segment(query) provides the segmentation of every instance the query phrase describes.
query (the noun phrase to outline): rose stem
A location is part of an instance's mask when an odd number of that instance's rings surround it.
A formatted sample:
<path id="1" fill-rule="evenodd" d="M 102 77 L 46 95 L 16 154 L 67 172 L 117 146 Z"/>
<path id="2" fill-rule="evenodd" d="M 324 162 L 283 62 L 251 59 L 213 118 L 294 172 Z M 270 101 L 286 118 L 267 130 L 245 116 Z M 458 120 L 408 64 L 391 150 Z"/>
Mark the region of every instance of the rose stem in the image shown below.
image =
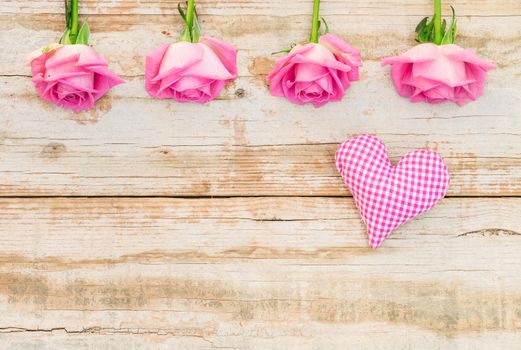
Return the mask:
<path id="1" fill-rule="evenodd" d="M 441 0 L 434 0 L 434 40 L 435 44 L 440 45 L 442 41 L 442 25 L 441 4 Z"/>
<path id="2" fill-rule="evenodd" d="M 312 19 L 312 26 L 310 38 L 310 41 L 314 43 L 318 43 L 318 36 L 319 24 L 320 24 L 319 20 L 319 16 L 320 0 L 314 0 L 313 12 Z"/>
<path id="3" fill-rule="evenodd" d="M 190 36 L 190 41 L 193 42 L 193 23 L 195 11 L 195 0 L 188 0 L 187 5 L 186 19 L 186 23 Z"/>
<path id="4" fill-rule="evenodd" d="M 71 0 L 71 20 L 70 37 L 73 44 L 76 42 L 76 38 L 78 33 L 78 0 Z"/>

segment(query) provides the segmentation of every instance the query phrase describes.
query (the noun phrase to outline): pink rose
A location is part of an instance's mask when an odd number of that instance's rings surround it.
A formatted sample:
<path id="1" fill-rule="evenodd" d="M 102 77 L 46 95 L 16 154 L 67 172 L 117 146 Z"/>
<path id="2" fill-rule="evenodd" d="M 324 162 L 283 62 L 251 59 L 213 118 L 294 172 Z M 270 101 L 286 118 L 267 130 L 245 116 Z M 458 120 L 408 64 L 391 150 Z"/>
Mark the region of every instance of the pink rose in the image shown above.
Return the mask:
<path id="1" fill-rule="evenodd" d="M 171 44 L 165 44 L 149 53 L 146 59 L 145 77 L 147 90 L 150 95 L 157 98 L 171 98 L 181 102 L 190 102 L 205 103 L 217 97 L 226 83 L 234 80 L 237 76 L 237 50 L 231 45 L 216 39 L 202 36 L 197 43 L 192 43 L 183 41 Z"/>
<path id="2" fill-rule="evenodd" d="M 396 89 L 401 97 L 410 97 L 411 102 L 425 101 L 429 103 L 439 103 L 445 101 L 452 101 L 461 106 L 472 100 L 476 100 L 483 92 L 487 71 L 493 69 L 495 65 L 480 58 L 471 49 L 464 49 L 454 44 L 446 45 L 438 45 L 426 43 L 414 47 L 401 56 L 382 58 L 382 65 L 391 65 L 391 75 Z"/>
<path id="3" fill-rule="evenodd" d="M 29 63 L 32 70 L 32 78 L 37 90 L 42 98 L 64 108 L 71 109 L 76 112 L 93 108 L 95 102 L 114 86 L 122 83 L 124 81 L 107 69 L 108 64 L 106 60 L 93 49 L 88 46 L 80 44 L 72 45 L 64 45 L 55 44 L 31 54 Z"/>
<path id="4" fill-rule="evenodd" d="M 310 43 L 294 47 L 288 55 L 277 60 L 274 68 L 268 77 L 270 84 L 270 93 L 274 96 L 284 96 L 293 103 L 298 104 L 312 103 L 315 107 L 319 107 L 330 101 L 339 101 L 343 98 L 345 90 L 350 86 L 351 82 L 359 79 L 359 68 L 362 64 L 359 50 L 352 47 L 339 37 L 332 34 L 327 34 L 319 37 L 319 43 Z"/>

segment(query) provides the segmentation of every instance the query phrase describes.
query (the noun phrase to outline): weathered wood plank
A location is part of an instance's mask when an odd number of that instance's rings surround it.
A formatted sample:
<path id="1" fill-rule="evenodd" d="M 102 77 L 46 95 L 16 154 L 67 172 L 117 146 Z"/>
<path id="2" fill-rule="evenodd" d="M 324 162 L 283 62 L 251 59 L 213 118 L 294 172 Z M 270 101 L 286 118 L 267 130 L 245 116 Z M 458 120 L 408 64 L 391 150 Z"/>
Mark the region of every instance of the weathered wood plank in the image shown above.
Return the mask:
<path id="1" fill-rule="evenodd" d="M 0 198 L 0 348 L 13 349 L 310 349 L 388 349 L 390 343 L 397 348 L 432 349 L 516 349 L 521 347 L 520 198 L 448 198 L 430 212 L 400 229 L 376 253 L 368 249 L 362 223 L 350 198 L 254 197 L 207 199 L 127 198 Z M 227 40 L 239 48 L 239 78 L 218 101 L 203 107 L 150 100 L 143 89 L 143 55 L 164 41 L 175 40 L 181 24 L 176 12 L 177 2 L 152 0 L 82 0 L 80 10 L 93 29 L 92 44 L 111 61 L 111 67 L 129 81 L 101 101 L 95 111 L 75 115 L 53 108 L 36 98 L 23 58 L 28 51 L 56 40 L 63 28 L 63 1 L 0 1 L 0 44 L 9 50 L 0 50 L 0 196 L 112 195 L 123 196 L 347 196 L 332 160 L 337 143 L 360 132 L 376 133 L 389 145 L 392 161 L 413 148 L 428 147 L 443 154 L 453 174 L 450 196 L 520 196 L 521 192 L 521 2 L 514 0 L 456 0 L 461 46 L 476 47 L 480 55 L 497 62 L 500 69 L 492 71 L 484 98 L 465 107 L 413 105 L 395 95 L 386 69 L 378 67 L 379 57 L 399 53 L 414 44 L 411 32 L 419 19 L 432 13 L 431 1 L 323 1 L 322 12 L 332 29 L 363 51 L 362 80 L 350 89 L 343 102 L 320 109 L 294 106 L 268 95 L 264 78 L 273 63 L 270 53 L 308 36 L 311 1 L 282 2 L 271 0 L 198 1 L 204 32 Z"/>
<path id="2" fill-rule="evenodd" d="M 144 57 L 149 51 L 166 41 L 176 41 L 181 28 L 181 21 L 178 17 L 166 16 L 116 15 L 112 16 L 94 15 L 87 17 L 92 30 L 91 43 L 108 58 L 118 74 L 129 76 L 142 76 Z M 234 44 L 239 50 L 239 73 L 243 76 L 256 75 L 269 69 L 261 66 L 261 70 L 251 71 L 252 58 L 270 57 L 270 53 L 287 47 L 292 43 L 306 39 L 309 34 L 309 18 L 305 16 L 298 16 L 290 21 L 286 18 L 274 18 L 247 14 L 238 17 L 218 16 L 206 16 L 203 25 L 205 34 L 220 37 Z M 338 14 L 328 21 L 332 31 L 342 36 L 361 50 L 364 61 L 376 61 L 385 56 L 399 54 L 414 45 L 414 28 L 421 17 L 400 17 L 389 19 L 379 16 L 370 15 L 353 17 Z M 501 17 L 463 17 L 458 19 L 458 43 L 465 47 L 476 48 L 481 55 L 499 64 L 503 72 L 510 68 L 514 78 L 519 79 L 519 64 L 521 60 L 521 16 L 509 18 Z M 30 51 L 58 40 L 63 30 L 63 16 L 55 15 L 5 15 L 0 15 L 0 41 L 11 49 L 0 52 L 0 59 L 7 64 L 0 66 L 0 75 L 28 75 L 28 70 L 23 59 Z"/>
<path id="3" fill-rule="evenodd" d="M 430 106 L 410 103 L 397 97 L 387 80 L 380 77 L 386 74 L 377 64 L 367 63 L 364 79 L 352 87 L 343 102 L 329 105 L 321 109 L 293 106 L 282 99 L 270 97 L 265 87 L 254 78 L 240 78 L 220 100 L 204 106 L 197 106 L 148 99 L 141 78 L 132 78 L 127 85 L 117 88 L 99 104 L 95 111 L 78 114 L 61 111 L 36 98 L 30 79 L 22 77 L 3 77 L 3 84 L 10 89 L 0 93 L 0 101 L 4 107 L 0 122 L 3 127 L 0 136 L 1 195 L 177 195 L 190 196 L 215 195 L 348 195 L 334 166 L 334 152 L 338 144 L 348 137 L 363 132 L 375 133 L 388 144 L 393 161 L 412 149 L 426 147 L 437 150 L 446 158 L 453 176 L 450 195 L 519 195 L 521 191 L 521 102 L 521 80 L 502 87 L 501 72 L 493 73 L 485 97 L 463 108 L 449 105 Z"/>
<path id="4" fill-rule="evenodd" d="M 409 348 L 456 350 L 466 349 L 485 350 L 495 349 L 500 344 L 512 349 L 519 345 L 518 335 L 513 333 L 493 332 L 485 334 L 464 334 L 454 339 L 450 337 L 437 337 L 421 330 L 413 330 L 399 326 L 387 326 L 383 330 L 379 324 L 347 327 L 336 326 L 334 332 L 316 334 L 312 338 L 305 335 L 299 335 L 302 327 L 294 327 L 291 335 L 280 336 L 280 322 L 272 325 L 266 324 L 248 331 L 249 335 L 238 337 L 227 337 L 216 335 L 210 338 L 203 336 L 174 336 L 162 329 L 146 332 L 140 329 L 108 330 L 86 330 L 84 334 L 68 334 L 61 330 L 39 332 L 32 330 L 30 332 L 2 334 L 0 338 L 0 345 L 13 349 L 48 350 L 58 349 L 63 350 L 96 350 L 108 348 L 116 350 L 138 349 L 143 350 L 169 350 L 173 349 L 194 350 L 210 350 L 214 349 L 227 350 L 253 350 L 257 349 L 284 350 L 292 349 L 307 350 L 323 349 L 328 350 L 344 349 L 363 350 L 369 349 L 380 350 L 388 350 L 390 344 L 397 349 Z M 381 329 L 381 332 L 371 338 L 366 336 L 371 329 Z M 321 326 L 315 326 L 319 331 Z M 232 326 L 227 328 L 233 330 Z"/>
<path id="5" fill-rule="evenodd" d="M 235 16 L 247 14 L 266 15 L 275 17 L 279 16 L 310 15 L 312 7 L 312 1 L 302 0 L 284 2 L 273 0 L 245 0 L 227 1 L 199 0 L 198 5 L 198 11 L 202 14 L 209 14 Z M 328 15 L 347 15 L 408 16 L 414 15 L 419 16 L 431 15 L 432 10 L 432 3 L 428 1 L 399 0 L 367 1 L 360 2 L 353 0 L 346 1 L 340 0 L 324 1 L 321 7 L 321 12 Z M 150 0 L 121 0 L 117 1 L 109 0 L 82 0 L 80 4 L 80 12 L 88 14 L 134 14 L 138 15 L 151 14 L 156 15 L 177 14 L 177 1 Z M 512 16 L 521 16 L 521 4 L 515 0 L 504 0 L 500 1 L 488 0 L 455 0 L 451 2 L 461 16 L 489 16 L 493 15 Z M 32 0 L 29 4 L 22 0 L 2 0 L 1 5 L 1 13 L 63 13 L 63 2 L 59 0 Z M 449 4 L 445 4 L 447 12 L 449 12 Z"/>
<path id="6" fill-rule="evenodd" d="M 363 132 L 375 133 L 388 143 L 393 160 L 415 147 L 436 148 L 447 160 L 454 176 L 450 195 L 519 195 L 521 191 L 520 149 L 521 129 L 521 34 L 520 17 L 462 17 L 459 22 L 463 45 L 478 47 L 481 55 L 498 62 L 500 69 L 491 73 L 485 97 L 465 107 L 413 105 L 395 95 L 386 69 L 379 67 L 378 57 L 400 52 L 412 44 L 411 31 L 418 19 L 411 15 L 394 17 L 392 24 L 376 12 L 354 17 L 335 8 L 347 5 L 367 9 L 371 4 L 330 2 L 330 25 L 362 49 L 365 61 L 361 81 L 351 88 L 343 102 L 320 109 L 293 106 L 266 93 L 265 77 L 273 63 L 268 54 L 307 34 L 307 2 L 298 2 L 294 23 L 286 23 L 286 18 L 261 16 L 249 6 L 281 12 L 278 2 L 243 2 L 220 3 L 244 14 L 237 17 L 206 13 L 204 25 L 209 34 L 221 36 L 238 46 L 240 78 L 219 100 L 206 106 L 181 105 L 172 102 L 151 100 L 144 91 L 142 78 L 144 54 L 166 40 L 174 40 L 179 20 L 168 16 L 129 15 L 91 16 L 89 20 L 93 28 L 92 43 L 109 58 L 113 70 L 127 78 L 128 84 L 118 87 L 92 112 L 72 115 L 38 101 L 22 58 L 29 50 L 55 40 L 60 34 L 62 19 L 57 15 L 30 15 L 44 5 L 48 12 L 60 13 L 61 2 L 36 2 L 20 11 L 28 14 L 5 14 L 0 17 L 2 42 L 12 49 L 0 51 L 2 85 L 9 87 L 0 92 L 0 102 L 5 106 L 0 117 L 0 170 L 3 174 L 0 195 L 179 195 L 190 196 L 213 195 L 347 195 L 331 161 L 335 148 L 344 138 Z M 103 6 L 126 7 L 130 2 L 105 3 L 87 13 L 100 13 Z M 131 4 L 144 13 L 155 6 L 154 2 Z M 18 11 L 19 2 L 8 2 L 3 12 Z M 411 3 L 401 9 L 406 12 L 429 5 Z M 515 13 L 515 4 L 501 3 L 509 8 Z M 384 2 L 381 8 L 392 7 L 394 2 Z M 483 1 L 481 9 L 495 4 Z M 211 8 L 212 4 L 203 2 L 200 7 Z M 176 4 L 164 1 L 166 7 Z M 386 36 L 379 35 L 385 28 Z"/>
<path id="7" fill-rule="evenodd" d="M 22 348 L 69 348 L 80 343 L 85 348 L 94 348 L 106 335 L 115 348 L 136 347 L 151 339 L 164 347 L 182 343 L 185 349 L 226 348 L 255 349 L 273 348 L 336 349 L 354 343 L 364 348 L 384 349 L 389 340 L 404 347 L 422 343 L 422 349 L 445 349 L 486 348 L 494 342 L 513 348 L 521 346 L 521 283 L 519 251 L 521 243 L 521 199 L 447 199 L 421 218 L 402 227 L 376 253 L 368 249 L 361 221 L 350 199 L 338 198 L 146 199 L 54 199 L 0 199 L 0 308 L 4 310 L 0 323 L 0 345 L 17 344 Z"/>

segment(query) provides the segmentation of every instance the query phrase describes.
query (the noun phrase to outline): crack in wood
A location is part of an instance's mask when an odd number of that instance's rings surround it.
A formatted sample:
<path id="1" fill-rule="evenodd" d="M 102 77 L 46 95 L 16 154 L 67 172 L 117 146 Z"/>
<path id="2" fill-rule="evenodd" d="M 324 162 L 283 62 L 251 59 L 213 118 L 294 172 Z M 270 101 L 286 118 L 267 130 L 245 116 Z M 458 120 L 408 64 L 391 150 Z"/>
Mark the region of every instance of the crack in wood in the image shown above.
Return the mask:
<path id="1" fill-rule="evenodd" d="M 475 236 L 491 237 L 494 236 L 521 236 L 521 233 L 511 230 L 499 228 L 487 228 L 489 229 L 484 229 L 472 231 L 461 234 L 460 234 L 456 237 Z"/>

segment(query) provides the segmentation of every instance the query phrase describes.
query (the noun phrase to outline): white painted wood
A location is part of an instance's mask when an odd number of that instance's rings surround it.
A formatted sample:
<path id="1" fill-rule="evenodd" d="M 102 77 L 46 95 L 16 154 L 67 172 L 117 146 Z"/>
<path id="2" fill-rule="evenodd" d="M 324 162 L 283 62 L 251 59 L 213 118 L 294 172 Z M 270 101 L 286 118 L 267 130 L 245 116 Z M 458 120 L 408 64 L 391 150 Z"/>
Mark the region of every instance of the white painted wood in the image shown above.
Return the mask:
<path id="1" fill-rule="evenodd" d="M 22 59 L 29 50 L 50 43 L 60 37 L 62 2 L 32 1 L 29 7 L 20 1 L 1 2 L 2 43 L 11 49 L 0 52 L 2 85 L 8 87 L 0 92 L 0 101 L 4 108 L 0 116 L 0 170 L 4 176 L 0 184 L 0 195 L 181 195 L 185 196 L 274 195 L 348 195 L 333 165 L 332 159 L 336 146 L 346 138 L 364 132 L 376 134 L 388 144 L 393 161 L 414 148 L 432 148 L 445 157 L 453 176 L 451 196 L 518 195 L 521 191 L 520 151 L 521 123 L 520 19 L 516 2 L 483 2 L 459 1 L 461 45 L 478 48 L 479 54 L 498 63 L 500 69 L 491 72 L 484 97 L 462 108 L 450 104 L 438 105 L 412 104 L 396 95 L 386 68 L 379 67 L 380 56 L 400 53 L 413 45 L 412 32 L 421 15 L 430 13 L 430 2 L 402 4 L 399 10 L 395 1 L 374 2 L 324 2 L 323 13 L 330 16 L 329 26 L 361 49 L 365 62 L 359 82 L 349 89 L 344 100 L 319 109 L 290 105 L 286 100 L 268 95 L 265 78 L 274 61 L 269 53 L 307 36 L 309 2 L 300 1 L 290 4 L 252 1 L 199 3 L 206 33 L 222 37 L 238 46 L 240 78 L 226 90 L 221 99 L 203 107 L 150 99 L 143 88 L 143 62 L 146 53 L 163 42 L 176 38 L 180 20 L 172 14 L 176 4 L 162 1 L 157 13 L 158 2 L 82 2 L 82 13 L 97 14 L 90 19 L 93 45 L 110 60 L 112 69 L 127 79 L 127 84 L 115 88 L 93 111 L 79 114 L 62 111 L 39 100 L 27 76 L 29 72 Z M 279 16 L 282 11 L 288 11 L 291 21 Z M 398 15 L 391 18 L 380 15 L 380 11 Z M 266 13 L 277 14 L 274 18 L 267 17 Z"/>
<path id="2" fill-rule="evenodd" d="M 222 15 L 237 16 L 241 15 L 270 16 L 278 17 L 302 15 L 310 15 L 313 1 L 298 0 L 282 2 L 275 0 L 249 0 L 221 1 L 201 0 L 197 1 L 198 11 L 203 15 Z M 393 0 L 378 1 L 374 0 L 360 2 L 353 0 L 332 0 L 321 3 L 321 13 L 331 15 L 341 15 L 404 16 L 422 16 L 431 15 L 433 11 L 431 2 L 408 0 L 403 1 Z M 115 1 L 111 0 L 83 0 L 80 4 L 80 13 L 93 14 L 113 14 L 158 15 L 177 14 L 177 2 L 173 1 L 149 0 L 140 1 L 124 0 Z M 521 14 L 521 4 L 515 0 L 503 0 L 499 2 L 491 0 L 455 0 L 451 2 L 461 16 L 492 16 L 496 15 L 513 16 Z M 63 3 L 59 0 L 32 0 L 29 4 L 22 0 L 3 0 L 2 5 L 2 13 L 22 13 L 27 14 L 42 13 L 63 14 Z M 449 16 L 449 4 L 447 3 L 444 8 Z"/>
<path id="3" fill-rule="evenodd" d="M 401 155 L 414 149 L 427 147 L 436 150 L 446 159 L 453 177 L 450 195 L 518 195 L 521 191 L 521 156 L 519 144 L 521 137 L 521 81 L 506 86 L 492 73 L 486 97 L 463 108 L 451 105 L 435 106 L 413 104 L 397 97 L 388 80 L 387 73 L 375 63 L 367 62 L 362 80 L 350 89 L 342 103 L 333 103 L 319 110 L 309 106 L 292 106 L 283 99 L 270 96 L 265 87 L 254 78 L 243 77 L 227 90 L 222 99 L 203 106 L 152 100 L 145 94 L 142 78 L 131 78 L 126 86 L 116 89 L 98 104 L 97 110 L 79 114 L 59 110 L 38 99 L 29 80 L 22 77 L 2 77 L 9 90 L 0 94 L 4 111 L 0 116 L 0 169 L 3 173 L 0 189 L 2 195 L 322 195 L 347 195 L 333 163 L 334 151 L 344 139 L 363 132 L 376 134 L 387 144 L 393 161 L 397 161 Z M 235 96 L 237 91 L 244 94 L 243 98 Z"/>
<path id="4" fill-rule="evenodd" d="M 413 29 L 420 19 L 432 13 L 432 1 L 322 1 L 322 12 L 332 30 L 360 49 L 364 60 L 360 81 L 349 89 L 343 101 L 320 109 L 291 105 L 285 100 L 269 96 L 265 79 L 273 64 L 271 53 L 308 37 L 311 1 L 242 0 L 197 2 L 204 33 L 228 40 L 239 49 L 239 78 L 213 103 L 201 106 L 149 99 L 143 87 L 143 64 L 146 53 L 166 41 L 176 41 L 181 23 L 176 13 L 177 2 L 152 0 L 81 0 L 80 12 L 92 27 L 91 43 L 110 61 L 110 67 L 128 81 L 100 101 L 95 111 L 77 114 L 62 111 L 41 101 L 34 92 L 24 58 L 28 52 L 57 40 L 63 29 L 62 0 L 0 0 L 0 14 L 0 162 L 0 349 L 285 349 L 418 349 L 433 350 L 516 349 L 521 347 L 520 203 L 521 183 L 521 3 L 516 0 L 453 0 L 458 16 L 459 44 L 498 64 L 498 69 L 490 73 L 484 97 L 468 106 L 411 104 L 394 93 L 387 69 L 379 66 L 380 57 L 398 54 L 413 46 Z M 376 253 L 368 249 L 362 222 L 335 169 L 332 154 L 343 139 L 365 132 L 376 134 L 387 144 L 393 161 L 414 148 L 431 148 L 445 157 L 452 175 L 450 196 L 425 215 L 401 227 Z M 69 196 L 109 196 L 105 198 L 59 198 Z M 181 198 L 231 195 L 236 198 Z"/>
<path id="5" fill-rule="evenodd" d="M 375 252 L 368 249 L 361 221 L 350 198 L 315 198 L 145 199 L 0 199 L 0 238 L 3 242 L 0 260 L 0 306 L 4 312 L 0 320 L 0 344 L 17 344 L 21 349 L 81 346 L 94 349 L 105 340 L 116 349 L 145 346 L 145 342 L 153 341 L 159 349 L 178 344 L 186 349 L 219 347 L 246 349 L 284 348 L 333 349 L 355 343 L 356 349 L 369 348 L 383 349 L 390 340 L 402 347 L 415 346 L 424 341 L 423 349 L 486 349 L 498 344 L 515 348 L 521 345 L 519 236 L 521 203 L 519 199 L 446 199 L 424 216 L 403 226 Z"/>

